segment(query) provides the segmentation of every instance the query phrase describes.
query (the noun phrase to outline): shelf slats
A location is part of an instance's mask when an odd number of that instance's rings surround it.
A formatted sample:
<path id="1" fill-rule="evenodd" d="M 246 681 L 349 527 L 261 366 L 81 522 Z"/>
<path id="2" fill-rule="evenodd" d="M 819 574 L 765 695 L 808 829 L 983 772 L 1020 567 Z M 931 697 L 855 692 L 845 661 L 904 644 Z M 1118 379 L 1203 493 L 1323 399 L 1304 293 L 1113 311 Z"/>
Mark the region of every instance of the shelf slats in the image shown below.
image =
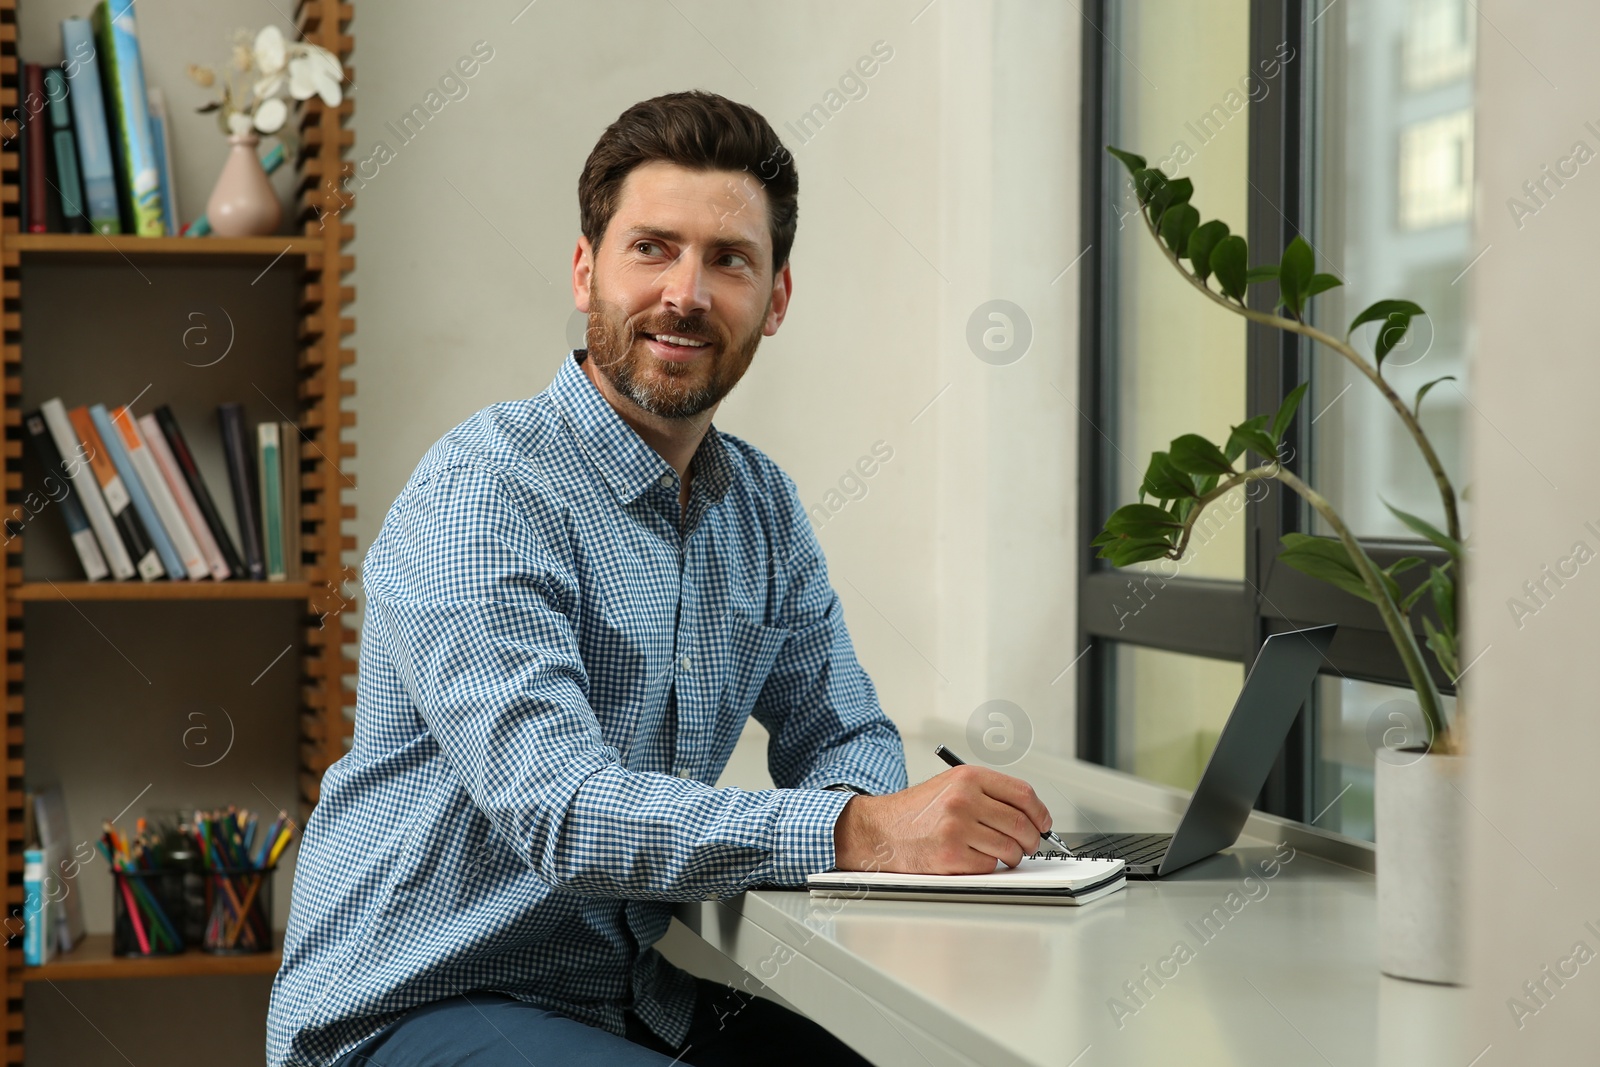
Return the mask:
<path id="1" fill-rule="evenodd" d="M 138 601 L 163 600 L 305 600 L 324 589 L 323 584 L 303 581 L 186 581 L 144 582 L 98 581 L 25 582 L 9 590 L 9 598 L 21 601 L 104 601 L 115 600 Z"/>
<path id="2" fill-rule="evenodd" d="M 281 951 L 243 955 L 214 955 L 193 949 L 180 955 L 145 958 L 119 957 L 112 954 L 112 939 L 110 934 L 88 934 L 72 952 L 57 956 L 42 966 L 21 968 L 24 981 L 43 981 L 92 980 L 194 976 L 267 975 L 276 973 L 281 963 Z M 282 932 L 275 934 L 275 943 L 281 944 Z"/>

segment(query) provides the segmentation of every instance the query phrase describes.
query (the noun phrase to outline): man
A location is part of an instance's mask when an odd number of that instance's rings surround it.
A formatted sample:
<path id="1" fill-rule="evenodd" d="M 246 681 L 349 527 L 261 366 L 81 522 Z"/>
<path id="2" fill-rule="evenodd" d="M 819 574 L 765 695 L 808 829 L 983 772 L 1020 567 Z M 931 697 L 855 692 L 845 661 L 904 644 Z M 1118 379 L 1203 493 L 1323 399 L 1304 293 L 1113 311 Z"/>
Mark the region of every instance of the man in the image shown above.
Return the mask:
<path id="1" fill-rule="evenodd" d="M 595 1064 L 862 1063 L 809 1019 L 686 975 L 652 949 L 668 926 L 672 901 L 726 897 L 758 884 L 796 885 L 826 868 L 986 872 L 1037 847 L 1050 815 L 1024 783 L 985 768 L 961 767 L 908 790 L 901 742 L 855 656 L 821 551 L 791 479 L 758 449 L 710 425 L 718 405 L 748 369 L 762 336 L 776 334 L 789 305 L 798 184 L 793 161 L 760 114 L 716 95 L 676 92 L 630 107 L 599 139 L 579 179 L 582 231 L 572 264 L 575 304 L 589 316 L 588 347 L 571 353 L 544 394 L 488 407 L 445 435 L 422 457 L 367 554 L 353 749 L 327 771 L 301 846 L 281 969 L 274 984 L 267 1045 L 271 1064 Z M 751 714 L 767 728 L 773 791 L 712 788 Z"/>

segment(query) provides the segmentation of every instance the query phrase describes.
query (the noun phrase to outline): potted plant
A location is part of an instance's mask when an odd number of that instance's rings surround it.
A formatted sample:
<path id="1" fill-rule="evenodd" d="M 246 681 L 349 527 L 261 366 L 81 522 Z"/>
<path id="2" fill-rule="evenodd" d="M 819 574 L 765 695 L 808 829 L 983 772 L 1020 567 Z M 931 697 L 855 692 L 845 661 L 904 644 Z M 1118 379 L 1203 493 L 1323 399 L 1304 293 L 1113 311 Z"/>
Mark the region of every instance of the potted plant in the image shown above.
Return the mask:
<path id="1" fill-rule="evenodd" d="M 206 216 L 211 232 L 227 237 L 268 235 L 275 232 L 281 219 L 281 206 L 257 152 L 260 135 L 276 135 L 292 150 L 293 130 L 287 127 L 289 100 L 302 101 L 318 95 L 328 107 L 337 107 L 342 99 L 343 66 L 330 51 L 305 41 L 287 43 L 278 27 L 268 25 L 255 34 L 240 29 L 234 37 L 230 63 L 221 70 L 192 64 L 187 70 L 192 81 L 203 88 L 215 88 L 221 81 L 222 96 L 196 109 L 202 113 L 216 112 L 219 126 L 232 147 L 208 202 Z"/>
<path id="2" fill-rule="evenodd" d="M 1383 376 L 1383 363 L 1424 309 L 1407 300 L 1379 300 L 1354 317 L 1343 339 L 1310 324 L 1310 301 L 1342 282 L 1316 269 L 1312 247 L 1301 237 L 1291 240 L 1278 262 L 1250 267 L 1247 241 L 1219 220 L 1201 220 L 1189 178 L 1170 178 L 1138 155 L 1107 146 L 1128 171 L 1142 220 L 1167 260 L 1198 293 L 1235 315 L 1307 338 L 1355 367 L 1384 398 L 1416 444 L 1437 486 L 1444 527 L 1386 504 L 1401 523 L 1445 552 L 1445 562 L 1434 566 L 1412 555 L 1380 569 L 1330 502 L 1282 462 L 1284 436 L 1308 388 L 1301 383 L 1275 412 L 1245 419 L 1220 444 L 1198 434 L 1183 434 L 1151 457 L 1135 502 L 1113 511 L 1092 544 L 1115 566 L 1183 557 L 1198 519 L 1208 506 L 1236 487 L 1274 479 L 1302 497 L 1336 535 L 1332 538 L 1286 533 L 1277 560 L 1374 604 L 1410 680 L 1429 737 L 1401 759 L 1377 759 L 1375 789 L 1381 970 L 1397 977 L 1459 984 L 1465 962 L 1461 939 L 1462 772 L 1460 707 L 1448 716 L 1412 624 L 1412 614 L 1426 603 L 1432 614 L 1421 614 L 1426 647 L 1452 682 L 1459 677 L 1456 594 L 1464 561 L 1457 494 L 1418 418 L 1425 396 L 1447 376 L 1428 382 L 1407 402 Z M 1247 304 L 1249 286 L 1273 282 L 1280 296 L 1272 313 L 1254 309 Z M 1350 344 L 1357 328 L 1378 323 L 1371 359 Z M 1425 565 L 1426 578 L 1404 592 L 1397 576 Z"/>

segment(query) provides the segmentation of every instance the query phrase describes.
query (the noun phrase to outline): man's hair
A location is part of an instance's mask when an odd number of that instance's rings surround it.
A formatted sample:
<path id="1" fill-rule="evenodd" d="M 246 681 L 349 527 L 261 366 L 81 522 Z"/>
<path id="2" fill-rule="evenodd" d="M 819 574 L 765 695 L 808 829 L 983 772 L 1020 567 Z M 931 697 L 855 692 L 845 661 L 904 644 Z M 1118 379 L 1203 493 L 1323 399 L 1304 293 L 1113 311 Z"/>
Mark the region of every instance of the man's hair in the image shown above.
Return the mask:
<path id="1" fill-rule="evenodd" d="M 656 160 L 698 170 L 746 171 L 766 189 L 775 275 L 788 260 L 797 227 L 798 175 L 791 156 L 766 120 L 754 109 L 710 92 L 692 90 L 658 96 L 629 107 L 604 131 L 585 163 L 578 186 L 582 233 L 596 248 L 616 211 L 624 180 L 634 168 Z M 739 189 L 738 196 L 749 199 L 754 189 Z"/>

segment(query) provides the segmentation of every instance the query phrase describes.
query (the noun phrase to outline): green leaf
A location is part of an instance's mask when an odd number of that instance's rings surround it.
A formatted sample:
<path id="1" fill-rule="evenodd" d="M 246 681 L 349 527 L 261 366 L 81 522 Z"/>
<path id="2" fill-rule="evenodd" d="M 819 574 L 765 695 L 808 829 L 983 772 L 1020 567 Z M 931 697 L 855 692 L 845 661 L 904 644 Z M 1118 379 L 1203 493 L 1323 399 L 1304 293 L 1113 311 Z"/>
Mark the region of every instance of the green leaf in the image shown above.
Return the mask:
<path id="1" fill-rule="evenodd" d="M 1310 576 L 1326 582 L 1372 603 L 1378 600 L 1361 578 L 1343 544 L 1339 540 L 1296 533 L 1283 535 L 1284 548 L 1277 557 L 1280 561 Z"/>
<path id="2" fill-rule="evenodd" d="M 1379 330 L 1375 341 L 1374 350 L 1375 358 L 1379 368 L 1389 352 L 1401 343 L 1408 331 L 1411 320 L 1411 316 L 1396 312 L 1390 315 Z"/>
<path id="3" fill-rule="evenodd" d="M 1310 382 L 1305 382 L 1295 388 L 1284 400 L 1273 419 L 1270 432 L 1274 441 L 1281 441 L 1304 395 L 1309 387 Z"/>
<path id="4" fill-rule="evenodd" d="M 1392 577 L 1422 564 L 1426 561 L 1419 557 L 1403 557 L 1384 569 L 1382 572 Z"/>
<path id="5" fill-rule="evenodd" d="M 1413 417 L 1420 417 L 1420 406 L 1424 397 L 1433 387 L 1442 382 L 1457 380 L 1455 375 L 1446 375 L 1425 383 L 1418 391 L 1415 397 L 1413 408 Z"/>
<path id="6" fill-rule="evenodd" d="M 1360 326 L 1368 322 L 1386 320 L 1393 314 L 1405 315 L 1408 319 L 1413 316 L 1426 315 L 1425 311 L 1418 305 L 1413 302 L 1404 300 L 1379 300 L 1354 317 L 1347 332 L 1347 338 Z"/>
<path id="7" fill-rule="evenodd" d="M 1199 211 L 1190 204 L 1184 203 L 1170 208 L 1162 215 L 1159 228 L 1161 237 L 1178 257 L 1187 256 L 1187 245 L 1193 232 L 1199 224 Z"/>
<path id="8" fill-rule="evenodd" d="M 1430 584 L 1425 581 L 1417 586 L 1400 601 L 1399 605 L 1403 611 L 1409 612 L 1418 600 L 1424 595 L 1430 591 Z"/>
<path id="9" fill-rule="evenodd" d="M 1217 242 L 1210 255 L 1210 266 L 1224 294 L 1242 302 L 1247 288 L 1247 266 L 1248 246 L 1244 238 L 1236 234 L 1232 234 Z"/>
<path id="10" fill-rule="evenodd" d="M 1246 278 L 1249 283 L 1254 284 L 1265 281 L 1278 279 L 1280 273 L 1278 264 L 1268 264 L 1251 268 L 1247 271 Z"/>
<path id="11" fill-rule="evenodd" d="M 1189 236 L 1187 246 L 1187 254 L 1196 275 L 1204 282 L 1211 273 L 1210 259 L 1215 245 L 1229 234 L 1228 225 L 1220 220 L 1212 220 L 1199 225 Z"/>
<path id="12" fill-rule="evenodd" d="M 1117 509 L 1105 522 L 1104 531 L 1137 539 L 1155 539 L 1168 537 L 1167 531 L 1181 529 L 1182 523 L 1169 511 L 1150 504 L 1129 504 Z"/>
<path id="13" fill-rule="evenodd" d="M 1235 473 L 1229 460 L 1217 446 L 1205 437 L 1195 434 L 1187 434 L 1174 439 L 1169 447 L 1169 459 L 1173 466 L 1186 473 L 1198 475 L 1218 475 Z"/>
<path id="14" fill-rule="evenodd" d="M 1308 285 L 1306 294 L 1308 298 L 1335 287 L 1342 285 L 1342 281 L 1333 275 L 1324 273 L 1317 273 L 1312 276 Z"/>
<path id="15" fill-rule="evenodd" d="M 1296 236 L 1285 250 L 1280 265 L 1279 284 L 1284 303 L 1297 317 L 1301 314 L 1314 268 L 1314 258 L 1312 248 L 1302 237 Z"/>
<path id="16" fill-rule="evenodd" d="M 1122 567 L 1167 556 L 1170 552 L 1172 547 L 1168 541 L 1156 539 L 1139 539 L 1126 541 L 1115 547 L 1113 551 L 1103 551 L 1102 555 L 1110 560 L 1113 566 Z"/>
<path id="17" fill-rule="evenodd" d="M 1454 637 L 1439 630 L 1426 615 L 1422 617 L 1427 647 L 1433 652 L 1441 667 L 1453 681 L 1458 677 L 1458 660 Z"/>
<path id="18" fill-rule="evenodd" d="M 1456 629 L 1455 583 L 1445 568 L 1431 567 L 1429 577 L 1429 584 L 1435 609 L 1438 615 L 1445 634 L 1453 639 Z"/>
<path id="19" fill-rule="evenodd" d="M 1265 432 L 1266 415 L 1257 415 L 1232 428 L 1224 452 L 1230 463 L 1249 448 L 1269 461 L 1276 456 L 1277 448 L 1275 440 Z"/>
<path id="20" fill-rule="evenodd" d="M 1122 162 L 1132 176 L 1138 171 L 1146 168 L 1146 161 L 1144 157 L 1107 145 L 1106 148 L 1107 152 Z"/>
<path id="21" fill-rule="evenodd" d="M 1147 198 L 1152 218 L 1158 220 L 1167 209 L 1179 204 L 1188 202 L 1193 193 L 1192 181 L 1186 177 L 1166 181 Z"/>
<path id="22" fill-rule="evenodd" d="M 1177 500 L 1195 496 L 1193 484 L 1185 474 L 1172 465 L 1167 452 L 1154 452 L 1152 456 L 1140 489 L 1141 494 L 1147 494 L 1161 500 Z"/>
<path id="23" fill-rule="evenodd" d="M 1406 526 L 1448 553 L 1454 558 L 1459 559 L 1463 553 L 1461 544 L 1421 518 L 1398 509 L 1384 501 L 1385 506 Z"/>
<path id="24" fill-rule="evenodd" d="M 1106 530 L 1102 530 L 1090 543 L 1091 547 L 1100 547 L 1118 540 L 1121 535 L 1116 534 Z"/>
<path id="25" fill-rule="evenodd" d="M 1158 169 L 1147 168 L 1135 171 L 1132 176 L 1135 191 L 1141 205 L 1148 204 L 1152 196 L 1161 188 L 1167 184 L 1167 177 Z"/>

